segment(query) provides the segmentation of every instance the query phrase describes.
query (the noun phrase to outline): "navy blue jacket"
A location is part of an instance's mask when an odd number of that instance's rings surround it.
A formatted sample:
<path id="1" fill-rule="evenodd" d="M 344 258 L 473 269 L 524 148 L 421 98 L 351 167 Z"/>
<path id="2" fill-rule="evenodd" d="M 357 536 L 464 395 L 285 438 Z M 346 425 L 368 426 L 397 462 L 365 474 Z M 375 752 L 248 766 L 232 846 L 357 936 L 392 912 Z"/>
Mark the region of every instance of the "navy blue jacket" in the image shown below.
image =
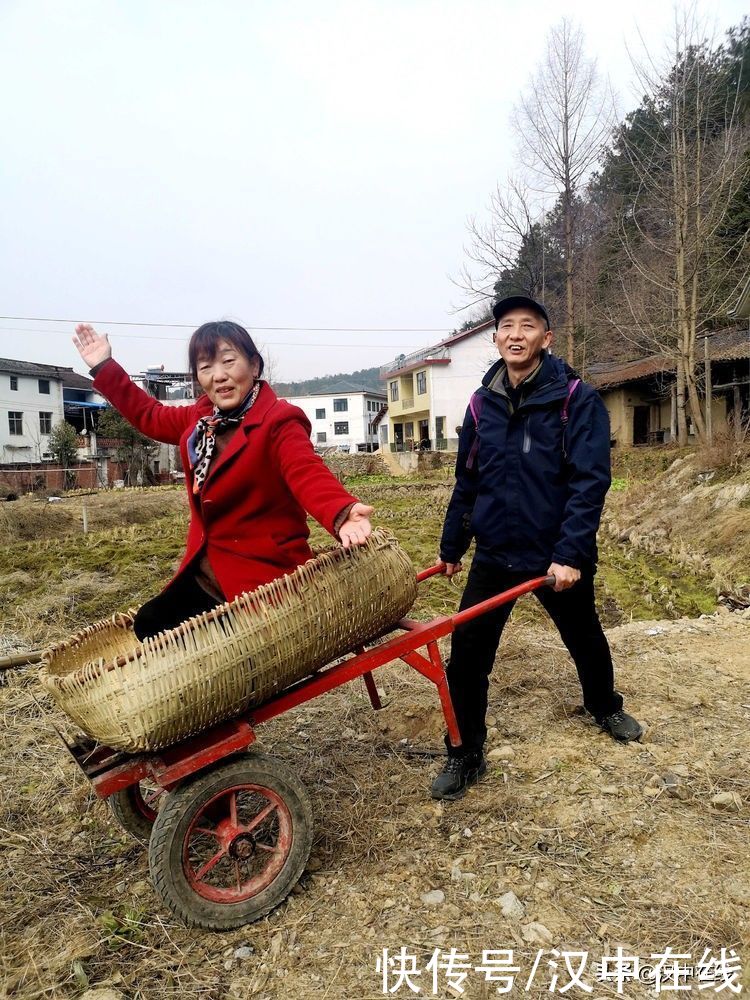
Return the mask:
<path id="1" fill-rule="evenodd" d="M 540 370 L 523 387 L 519 404 L 515 409 L 504 384 L 505 366 L 501 360 L 488 371 L 478 392 L 482 397 L 477 430 L 472 413 L 467 409 L 459 440 L 455 487 L 446 515 L 440 549 L 441 558 L 447 562 L 458 562 L 474 537 L 476 541 L 476 560 L 507 569 L 544 573 L 552 562 L 577 568 L 595 565 L 597 557 L 596 538 L 606 493 L 610 484 L 610 433 L 607 409 L 594 389 L 581 381 L 568 404 L 568 423 L 564 428 L 561 413 L 568 391 L 568 380 L 576 375 L 562 360 L 544 351 Z M 466 466 L 477 432 L 480 440 L 471 469 Z"/>

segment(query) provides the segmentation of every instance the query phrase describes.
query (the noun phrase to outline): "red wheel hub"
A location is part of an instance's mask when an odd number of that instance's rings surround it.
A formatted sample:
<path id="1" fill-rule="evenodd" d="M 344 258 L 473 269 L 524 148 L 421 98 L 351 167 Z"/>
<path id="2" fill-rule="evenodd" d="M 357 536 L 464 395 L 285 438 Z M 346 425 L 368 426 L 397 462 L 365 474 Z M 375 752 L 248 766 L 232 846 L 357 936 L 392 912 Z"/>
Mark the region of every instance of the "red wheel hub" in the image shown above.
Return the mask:
<path id="1" fill-rule="evenodd" d="M 282 798 L 272 789 L 255 784 L 242 784 L 222 791 L 205 803 L 188 828 L 183 844 L 183 866 L 188 881 L 196 893 L 213 902 L 234 903 L 249 899 L 270 885 L 281 870 L 290 852 L 292 843 L 292 816 Z"/>

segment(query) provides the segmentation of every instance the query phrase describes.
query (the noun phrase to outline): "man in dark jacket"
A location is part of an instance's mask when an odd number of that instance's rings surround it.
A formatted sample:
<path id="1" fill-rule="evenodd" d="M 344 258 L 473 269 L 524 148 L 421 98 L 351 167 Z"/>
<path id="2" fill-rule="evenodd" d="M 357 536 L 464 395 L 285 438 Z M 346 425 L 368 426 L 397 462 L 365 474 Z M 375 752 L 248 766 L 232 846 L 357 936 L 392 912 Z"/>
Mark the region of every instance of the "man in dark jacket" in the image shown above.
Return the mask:
<path id="1" fill-rule="evenodd" d="M 440 552 L 448 577 L 461 570 L 461 559 L 474 537 L 477 549 L 460 606 L 463 610 L 531 578 L 554 574 L 556 586 L 534 592 L 557 627 L 576 665 L 586 707 L 603 729 L 622 742 L 638 739 L 643 731 L 638 722 L 622 710 L 622 696 L 615 690 L 611 654 L 594 606 L 594 582 L 597 558 L 596 535 L 610 478 L 610 432 L 607 412 L 595 389 L 577 379 L 571 368 L 547 351 L 553 337 L 545 307 L 526 296 L 512 296 L 495 304 L 496 342 L 501 358 L 488 372 L 467 411 L 459 440 L 455 486 L 444 523 Z M 512 601 L 455 629 L 447 674 L 463 744 L 455 750 L 446 739 L 448 762 L 431 786 L 433 798 L 456 799 L 487 770 L 483 755 L 489 677 L 504 626 L 513 607 Z"/>

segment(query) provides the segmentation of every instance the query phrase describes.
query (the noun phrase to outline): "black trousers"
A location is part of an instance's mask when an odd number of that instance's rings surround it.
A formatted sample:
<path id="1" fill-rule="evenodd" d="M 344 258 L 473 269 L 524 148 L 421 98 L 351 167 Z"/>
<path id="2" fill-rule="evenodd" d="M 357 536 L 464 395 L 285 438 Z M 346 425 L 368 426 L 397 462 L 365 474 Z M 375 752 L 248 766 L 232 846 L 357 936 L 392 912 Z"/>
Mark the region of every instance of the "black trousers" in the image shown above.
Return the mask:
<path id="1" fill-rule="evenodd" d="M 533 592 L 555 624 L 576 666 L 582 689 L 585 708 L 596 717 L 606 716 L 622 708 L 622 697 L 614 690 L 614 673 L 610 650 L 596 611 L 594 592 L 594 570 L 587 570 L 572 588 L 558 593 L 546 587 Z M 450 659 L 447 668 L 448 683 L 462 738 L 462 747 L 454 750 L 446 739 L 449 754 L 457 756 L 481 753 L 486 737 L 485 719 L 490 674 L 503 630 L 515 600 L 456 628 L 453 634 Z M 474 560 L 460 605 L 461 610 L 475 605 L 540 574 L 506 571 Z"/>
<path id="2" fill-rule="evenodd" d="M 134 621 L 134 632 L 140 640 L 175 627 L 192 616 L 206 612 L 222 603 L 201 588 L 188 570 L 182 574 L 161 593 L 143 605 L 139 610 Z"/>

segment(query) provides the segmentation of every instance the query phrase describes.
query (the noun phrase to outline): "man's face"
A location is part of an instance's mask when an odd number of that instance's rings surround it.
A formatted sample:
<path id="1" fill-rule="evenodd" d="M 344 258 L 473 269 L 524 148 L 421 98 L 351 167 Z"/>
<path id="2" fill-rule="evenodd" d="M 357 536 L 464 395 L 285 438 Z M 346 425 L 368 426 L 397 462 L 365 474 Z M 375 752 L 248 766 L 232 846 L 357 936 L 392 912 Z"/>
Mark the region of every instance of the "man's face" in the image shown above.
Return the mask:
<path id="1" fill-rule="evenodd" d="M 541 349 L 549 347 L 553 334 L 548 330 L 545 321 L 534 311 L 524 308 L 518 308 L 510 311 L 501 317 L 495 336 L 496 344 L 509 372 L 524 375 L 531 373 L 538 365 Z"/>

